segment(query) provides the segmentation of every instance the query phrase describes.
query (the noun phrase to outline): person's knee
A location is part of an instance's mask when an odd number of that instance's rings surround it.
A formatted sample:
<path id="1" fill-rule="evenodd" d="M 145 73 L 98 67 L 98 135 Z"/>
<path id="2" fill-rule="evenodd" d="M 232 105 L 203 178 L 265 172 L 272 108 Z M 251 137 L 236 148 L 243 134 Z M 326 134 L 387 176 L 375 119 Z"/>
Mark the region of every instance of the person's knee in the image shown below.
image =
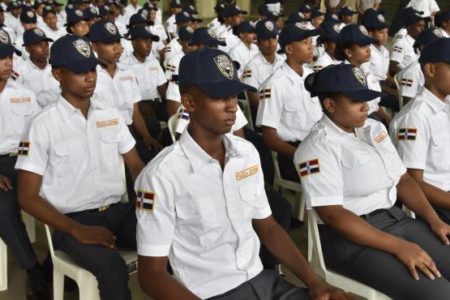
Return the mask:
<path id="1" fill-rule="evenodd" d="M 443 278 L 437 279 L 433 281 L 427 278 L 422 277 L 419 281 L 423 281 L 427 284 L 417 284 L 407 288 L 403 288 L 405 293 L 401 299 L 416 300 L 430 299 L 437 300 L 445 300 L 449 299 L 450 291 L 450 284 L 447 280 Z"/>
<path id="2" fill-rule="evenodd" d="M 100 286 L 104 285 L 112 288 L 116 288 L 122 286 L 127 285 L 128 280 L 128 276 L 127 267 L 125 262 L 121 256 L 116 252 L 111 251 L 111 254 L 106 255 L 102 258 L 98 268 L 96 276 Z"/>

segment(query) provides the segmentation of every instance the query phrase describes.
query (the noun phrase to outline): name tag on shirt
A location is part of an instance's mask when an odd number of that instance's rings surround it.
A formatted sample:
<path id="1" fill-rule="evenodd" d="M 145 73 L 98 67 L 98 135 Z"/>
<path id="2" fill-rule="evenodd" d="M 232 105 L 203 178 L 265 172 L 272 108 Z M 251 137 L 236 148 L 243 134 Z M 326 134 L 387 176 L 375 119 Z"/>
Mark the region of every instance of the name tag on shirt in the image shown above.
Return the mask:
<path id="1" fill-rule="evenodd" d="M 111 120 L 106 120 L 98 121 L 96 122 L 97 128 L 102 128 L 107 127 L 114 126 L 118 125 L 118 119 L 109 119 Z"/>
<path id="2" fill-rule="evenodd" d="M 29 97 L 12 97 L 14 98 L 10 98 L 10 103 L 14 103 L 12 104 L 19 103 L 29 103 L 31 102 L 31 98 Z"/>
<path id="3" fill-rule="evenodd" d="M 256 165 L 236 173 L 236 180 L 239 181 L 246 178 L 251 176 L 257 174 L 259 170 L 259 166 L 257 165 Z"/>

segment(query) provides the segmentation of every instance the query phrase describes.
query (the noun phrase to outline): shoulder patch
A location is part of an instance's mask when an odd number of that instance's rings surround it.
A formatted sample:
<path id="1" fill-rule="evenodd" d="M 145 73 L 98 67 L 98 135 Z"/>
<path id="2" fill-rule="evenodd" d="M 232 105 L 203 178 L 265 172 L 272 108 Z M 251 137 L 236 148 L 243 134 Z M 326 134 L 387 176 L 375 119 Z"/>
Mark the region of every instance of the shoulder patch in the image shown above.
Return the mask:
<path id="1" fill-rule="evenodd" d="M 301 177 L 303 177 L 314 174 L 319 173 L 320 173 L 320 164 L 319 159 L 314 159 L 302 163 L 299 165 L 300 169 L 299 173 Z"/>
<path id="2" fill-rule="evenodd" d="M 136 201 L 136 208 L 146 210 L 153 211 L 154 209 L 156 197 L 155 193 L 149 191 L 139 190 L 138 191 Z"/>
<path id="3" fill-rule="evenodd" d="M 398 140 L 401 141 L 415 141 L 417 136 L 417 129 L 415 128 L 401 128 L 398 133 Z"/>
<path id="4" fill-rule="evenodd" d="M 261 90 L 259 98 L 261 99 L 259 100 L 268 99 L 266 98 L 271 98 L 271 90 L 270 88 L 266 88 L 262 90 Z"/>
<path id="5" fill-rule="evenodd" d="M 26 141 L 21 141 L 19 144 L 18 151 L 18 155 L 24 156 L 28 156 L 30 147 L 30 142 Z"/>

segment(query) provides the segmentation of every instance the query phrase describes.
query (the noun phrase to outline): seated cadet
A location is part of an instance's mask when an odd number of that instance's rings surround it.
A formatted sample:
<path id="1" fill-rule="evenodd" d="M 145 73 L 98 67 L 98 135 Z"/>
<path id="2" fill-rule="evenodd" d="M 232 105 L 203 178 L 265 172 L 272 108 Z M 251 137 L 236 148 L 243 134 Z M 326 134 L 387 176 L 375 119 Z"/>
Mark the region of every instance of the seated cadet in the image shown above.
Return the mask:
<path id="1" fill-rule="evenodd" d="M 418 94 L 423 87 L 425 82 L 423 73 L 418 59 L 407 67 L 403 69 L 398 73 L 398 77 L 400 88 L 400 92 L 403 98 L 403 103 L 406 104 Z M 440 32 L 435 29 L 427 29 L 420 34 L 414 43 L 414 48 L 416 53 L 420 53 L 426 45 L 441 37 L 435 34 Z"/>
<path id="2" fill-rule="evenodd" d="M 154 34 L 160 37 L 160 40 L 164 46 L 167 42 L 168 38 L 168 36 L 165 29 L 163 25 L 157 23 L 157 14 L 159 9 L 157 6 L 151 5 L 152 4 L 148 2 L 147 1 L 148 5 L 144 5 L 149 12 L 147 17 L 150 22 L 154 22 L 150 25 L 150 29 L 153 33 Z"/>
<path id="3" fill-rule="evenodd" d="M 413 62 L 418 59 L 418 55 L 414 51 L 413 45 L 415 40 L 421 32 L 425 30 L 425 19 L 422 15 L 423 13 L 410 8 L 404 10 L 403 15 L 403 21 L 406 29 L 406 33 L 402 36 L 394 41 L 393 47 L 391 52 L 390 59 L 389 71 L 392 77 L 396 74 L 402 69 L 406 67 Z"/>
<path id="4" fill-rule="evenodd" d="M 313 209 L 323 223 L 319 225 L 319 229 L 324 258 L 327 268 L 365 284 L 395 299 L 421 300 L 425 299 L 444 300 L 450 295 L 450 265 L 449 244 L 450 227 L 441 220 L 432 208 L 416 183 L 407 173 L 383 124 L 368 117 L 369 106 L 367 101 L 380 96 L 379 92 L 368 89 L 363 77 L 359 77 L 359 70 L 347 63 L 328 67 L 308 78 L 306 87 L 314 95 L 319 96 L 325 115 L 314 127 L 296 151 L 294 161 L 299 168 L 302 185 L 302 192 L 309 210 Z M 394 204 L 398 198 L 400 201 L 424 220 L 410 218 Z"/>
<path id="5" fill-rule="evenodd" d="M 47 37 L 52 38 L 50 39 L 56 40 L 65 35 L 66 33 L 64 29 L 58 27 L 58 20 L 56 11 L 54 10 L 52 6 L 46 6 L 44 7 L 43 12 L 43 19 L 44 23 L 40 28 L 43 30 Z"/>
<path id="6" fill-rule="evenodd" d="M 450 9 L 447 10 L 442 12 L 435 16 L 435 24 L 441 36 L 445 38 L 450 38 Z"/>
<path id="7" fill-rule="evenodd" d="M 137 3 L 140 1 L 136 0 L 130 0 L 128 4 L 124 7 L 124 18 L 125 20 L 129 20 L 130 17 L 138 12 L 141 8 L 141 6 Z"/>
<path id="8" fill-rule="evenodd" d="M 369 88 L 379 91 L 381 91 L 381 87 L 378 80 L 369 68 L 364 69 L 362 65 L 370 61 L 371 53 L 370 45 L 376 43 L 376 40 L 368 36 L 368 32 L 364 26 L 359 26 L 355 24 L 352 24 L 345 27 L 340 31 L 335 55 L 337 59 L 342 60 L 347 64 L 350 64 L 356 67 L 360 70 L 360 76 L 365 78 Z M 370 108 L 369 111 L 369 115 L 382 120 L 389 125 L 390 119 L 379 106 L 380 101 L 380 97 L 379 97 L 368 102 Z"/>
<path id="9" fill-rule="evenodd" d="M 334 27 L 325 25 L 321 27 L 322 31 L 320 35 L 317 40 L 318 47 L 323 47 L 325 51 L 323 54 L 310 64 L 311 69 L 316 72 L 330 65 L 340 63 L 340 61 L 335 58 L 335 53 L 336 45 L 338 38 L 338 33 Z"/>
<path id="10" fill-rule="evenodd" d="M 51 68 L 48 63 L 49 53 L 49 42 L 53 42 L 53 40 L 47 37 L 43 31 L 44 30 L 37 28 L 25 30 L 23 37 L 25 49 L 29 54 L 29 59 L 21 61 L 14 69 L 16 77 L 16 81 L 22 84 L 35 93 L 38 102 L 41 107 L 45 107 L 52 103 L 52 101 L 56 101 L 57 97 L 60 92 L 59 83 L 54 78 L 51 72 Z"/>
<path id="11" fill-rule="evenodd" d="M 279 41 L 281 48 L 287 56 L 287 60 L 260 88 L 260 101 L 256 121 L 256 126 L 261 126 L 264 143 L 268 148 L 278 153 L 278 162 L 282 178 L 293 181 L 298 181 L 298 176 L 292 163 L 292 158 L 297 146 L 308 134 L 311 128 L 322 116 L 322 111 L 317 98 L 312 98 L 310 94 L 304 87 L 304 80 L 313 71 L 302 65 L 311 63 L 313 58 L 312 37 L 319 34 L 321 30 L 306 30 L 297 23 L 288 25 L 280 34 Z"/>
<path id="12" fill-rule="evenodd" d="M 310 23 L 311 23 L 314 28 L 319 28 L 322 23 L 324 22 L 325 18 L 325 14 L 318 9 L 313 9 L 311 13 Z M 312 26 L 311 29 L 313 29 Z"/>
<path id="13" fill-rule="evenodd" d="M 4 27 L 9 29 L 9 31 L 12 31 L 13 36 L 10 35 L 11 40 L 14 41 L 16 37 L 15 38 L 16 33 L 20 30 L 21 25 L 20 20 L 20 15 L 22 8 L 22 3 L 18 1 L 11 1 L 7 4 L 6 13 L 4 13 Z"/>
<path id="14" fill-rule="evenodd" d="M 134 179 L 144 166 L 134 147 L 135 143 L 120 112 L 111 107 L 91 100 L 96 85 L 96 73 L 95 68 L 98 63 L 88 41 L 74 35 L 67 35 L 52 44 L 50 61 L 54 75 L 61 85 L 61 94 L 57 102 L 53 104 L 33 119 L 21 143 L 22 147 L 16 164 L 19 180 L 18 197 L 22 208 L 41 221 L 54 228 L 53 241 L 54 247 L 66 253 L 79 265 L 94 274 L 97 280 L 101 299 L 132 299 L 128 287 L 128 274 L 125 262 L 117 251 L 118 247 L 135 249 L 136 245 L 135 233 L 136 223 L 134 212 L 135 201 L 124 203 L 119 202 L 126 191 L 123 176 L 121 154 Z"/>
<path id="15" fill-rule="evenodd" d="M 344 27 L 347 25 L 354 23 L 353 20 L 354 15 L 355 15 L 358 13 L 348 6 L 343 6 L 337 13 L 337 14 L 341 22 L 339 25 L 338 30 L 340 31 Z"/>
<path id="16" fill-rule="evenodd" d="M 165 23 L 165 27 L 170 39 L 171 40 L 176 37 L 177 29 L 177 27 L 175 17 L 178 14 L 182 11 L 182 5 L 180 0 L 171 0 L 169 6 L 170 4 L 170 8 L 171 16 L 166 19 Z"/>
<path id="17" fill-rule="evenodd" d="M 75 10 L 67 10 L 67 15 L 66 28 L 68 33 L 73 34 L 80 37 L 86 37 L 89 32 L 89 26 L 85 19 L 86 19 L 84 14 L 82 10 L 77 9 Z"/>
<path id="18" fill-rule="evenodd" d="M 254 57 L 244 68 L 242 76 L 242 82 L 253 87 L 254 89 L 258 89 L 264 81 L 272 75 L 284 62 L 284 58 L 280 55 L 276 53 L 278 45 L 278 31 L 272 21 L 267 20 L 258 22 L 256 26 L 257 41 L 257 45 L 259 49 L 259 54 Z M 247 96 L 254 116 L 256 114 L 260 99 L 259 93 L 250 91 L 247 91 Z"/>
<path id="19" fill-rule="evenodd" d="M 33 92 L 18 84 L 11 77 L 13 63 L 12 59 L 13 53 L 20 55 L 19 51 L 12 46 L 10 38 L 6 31 L 0 29 L 0 122 L 1 126 L 0 137 L 0 237 L 15 255 L 21 267 L 27 271 L 27 299 L 33 299 L 44 300 L 49 299 L 50 295 L 42 268 L 38 262 L 37 257 L 32 247 L 20 215 L 20 208 L 17 201 L 17 179 L 14 167 L 18 153 L 24 145 L 20 144 L 20 139 L 32 117 L 38 113 L 40 109 Z"/>
<path id="20" fill-rule="evenodd" d="M 258 153 L 251 143 L 229 134 L 235 121 L 237 108 L 237 94 L 251 87 L 239 82 L 232 60 L 223 51 L 205 48 L 188 54 L 181 61 L 179 78 L 183 104 L 191 118 L 191 122 L 179 141 L 165 150 L 140 173 L 135 186 L 138 193 L 137 204 L 138 275 L 141 287 L 147 294 L 155 299 L 296 299 L 309 299 L 308 294 L 315 299 L 349 299 L 345 293 L 326 284 L 315 274 L 287 234 L 275 221 L 271 214 L 264 188 L 264 183 Z M 259 238 L 272 253 L 309 287 L 309 291 L 294 286 L 286 282 L 274 270 L 264 270 L 258 255 L 260 245 Z M 174 272 L 173 278 L 166 270 L 168 257 Z"/>
<path id="21" fill-rule="evenodd" d="M 225 46 L 219 46 L 219 49 L 223 51 L 228 53 L 235 47 L 239 44 L 240 40 L 237 36 L 233 34 L 233 28 L 241 23 L 244 19 L 243 15 L 247 15 L 248 12 L 242 10 L 239 6 L 235 5 L 231 5 L 226 7 L 221 11 L 221 15 L 223 19 L 222 25 L 216 30 L 215 34 L 218 39 L 226 44 Z"/>
<path id="22" fill-rule="evenodd" d="M 132 45 L 134 51 L 123 60 L 121 60 L 121 64 L 135 75 L 141 96 L 143 100 L 139 103 L 140 109 L 144 116 L 156 116 L 159 121 L 167 121 L 167 114 L 165 102 L 165 96 L 167 85 L 167 81 L 163 70 L 158 60 L 151 55 L 152 43 L 159 41 L 159 37 L 152 34 L 148 27 L 141 25 L 136 25 L 129 32 L 128 37 L 131 41 Z"/>
<path id="23" fill-rule="evenodd" d="M 139 13 L 132 15 L 130 19 L 128 20 L 128 24 L 126 27 L 129 31 L 136 26 L 140 25 L 143 26 L 149 26 L 151 23 L 147 18 L 146 14 L 149 13 L 145 10 L 141 10 Z M 120 61 L 121 64 L 127 65 L 128 63 L 126 62 L 132 54 L 134 50 L 132 44 L 132 43 L 129 39 L 127 33 L 126 38 L 121 39 L 121 43 L 123 48 L 123 52 L 121 57 L 119 61 Z M 152 51 L 153 49 L 153 42 L 152 44 Z"/>
<path id="24" fill-rule="evenodd" d="M 133 136 L 136 140 L 136 148 L 141 158 L 145 162 L 151 160 L 162 147 L 157 138 L 160 132 L 159 123 L 148 123 L 143 117 L 138 104 L 142 99 L 136 79 L 135 75 L 129 70 L 117 64 L 122 52 L 122 48 L 120 42 L 121 36 L 116 26 L 111 21 L 99 21 L 90 28 L 89 38 L 100 62 L 97 66 L 97 83 L 94 95 L 95 100 L 112 106 L 120 111 Z"/>
<path id="25" fill-rule="evenodd" d="M 425 85 L 411 102 L 407 104 L 393 120 L 390 127 L 392 137 L 399 153 L 412 178 L 417 182 L 430 202 L 444 221 L 450 224 L 450 160 L 449 156 L 450 150 L 450 113 L 448 99 L 450 99 L 450 87 L 449 83 L 450 75 L 450 38 L 436 40 L 427 45 L 421 54 L 419 61 L 425 78 Z"/>
<path id="26" fill-rule="evenodd" d="M 87 23 L 90 28 L 94 23 L 95 23 L 100 20 L 100 16 L 96 8 L 94 7 L 89 7 L 84 10 L 83 11 L 84 16 Z"/>
<path id="27" fill-rule="evenodd" d="M 303 13 L 304 17 L 306 20 L 310 20 L 313 9 L 309 4 L 305 3 L 304 3 L 299 7 L 298 11 L 302 13 Z"/>
<path id="28" fill-rule="evenodd" d="M 229 54 L 233 61 L 239 62 L 240 67 L 238 71 L 238 76 L 240 79 L 244 71 L 244 67 L 248 64 L 251 59 L 256 56 L 259 52 L 258 48 L 255 43 L 256 38 L 256 34 L 255 27 L 248 21 L 242 21 L 236 28 L 236 32 L 240 39 L 240 42 L 231 50 Z"/>
<path id="29" fill-rule="evenodd" d="M 22 52 L 22 56 L 21 58 L 25 60 L 29 58 L 28 54 L 23 47 L 23 34 L 25 30 L 32 29 L 36 28 L 37 17 L 35 12 L 31 9 L 27 8 L 23 8 L 20 17 L 21 24 L 22 26 L 19 31 L 16 35 L 16 39 L 13 43 L 18 50 Z M 19 56 L 15 56 L 13 58 L 16 62 Z"/>
<path id="30" fill-rule="evenodd" d="M 187 53 L 187 51 L 190 46 L 190 42 L 192 38 L 194 31 L 192 27 L 186 26 L 188 27 L 180 27 L 177 33 L 177 37 L 173 38 L 165 47 L 163 51 L 163 59 L 162 57 L 163 64 L 167 70 L 171 71 L 172 67 L 168 65 L 168 61 L 174 57 L 183 53 Z"/>

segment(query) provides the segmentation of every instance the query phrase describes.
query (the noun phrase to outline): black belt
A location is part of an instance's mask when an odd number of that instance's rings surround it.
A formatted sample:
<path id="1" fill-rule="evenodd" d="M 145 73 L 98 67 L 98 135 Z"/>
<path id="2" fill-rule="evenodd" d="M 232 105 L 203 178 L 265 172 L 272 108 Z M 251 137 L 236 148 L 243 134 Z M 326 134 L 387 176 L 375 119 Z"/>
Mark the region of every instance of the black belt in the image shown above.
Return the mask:
<path id="1" fill-rule="evenodd" d="M 301 141 L 294 141 L 296 142 L 287 141 L 287 143 L 295 147 L 298 147 L 301 143 Z"/>
<path id="2" fill-rule="evenodd" d="M 379 209 L 375 210 L 367 214 L 361 215 L 359 216 L 366 219 L 382 213 L 389 211 L 386 209 Z"/>
<path id="3" fill-rule="evenodd" d="M 121 203 L 122 202 L 118 202 L 108 205 L 102 206 L 97 208 L 80 211 L 71 213 L 67 213 L 66 216 L 73 217 L 88 213 L 98 212 L 102 212 L 101 213 L 106 211 L 114 206 L 115 206 Z"/>
<path id="4" fill-rule="evenodd" d="M 18 155 L 18 153 L 16 152 L 11 152 L 13 153 L 9 153 L 0 155 L 0 158 L 13 157 L 19 156 Z"/>
<path id="5" fill-rule="evenodd" d="M 157 97 L 159 98 L 148 99 L 144 99 L 141 101 L 151 101 L 158 102 L 162 102 L 161 98 Z"/>

